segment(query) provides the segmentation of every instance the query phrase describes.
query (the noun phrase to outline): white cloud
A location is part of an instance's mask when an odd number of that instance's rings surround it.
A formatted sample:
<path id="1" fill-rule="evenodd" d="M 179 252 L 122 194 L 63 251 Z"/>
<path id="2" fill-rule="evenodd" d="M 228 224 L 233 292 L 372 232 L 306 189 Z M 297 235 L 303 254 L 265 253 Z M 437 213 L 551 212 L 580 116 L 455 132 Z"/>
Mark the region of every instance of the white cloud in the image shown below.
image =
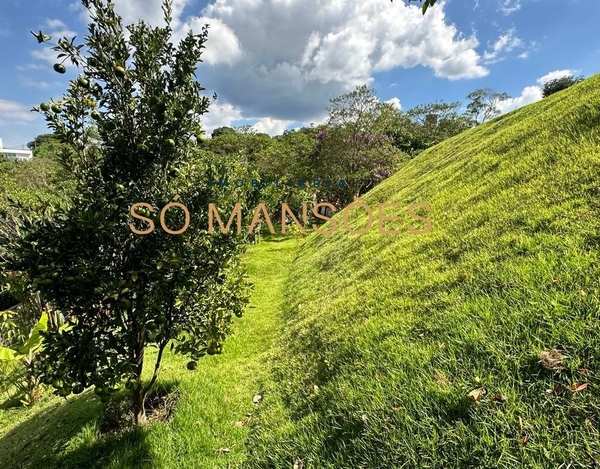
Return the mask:
<path id="1" fill-rule="evenodd" d="M 154 26 L 160 26 L 164 24 L 164 14 L 162 10 L 162 0 L 114 0 L 115 10 L 123 19 L 125 25 L 136 23 L 140 20 L 143 20 Z M 172 4 L 174 24 L 174 28 L 179 27 L 181 15 L 185 7 L 194 0 L 173 0 Z"/>
<path id="2" fill-rule="evenodd" d="M 244 117 L 241 109 L 234 106 L 228 103 L 214 103 L 209 107 L 209 112 L 201 117 L 201 121 L 207 136 L 210 135 L 214 129 L 225 126 L 229 127 L 233 126 L 234 121 L 247 120 L 259 120 L 251 126 L 254 131 L 261 133 L 266 133 L 272 136 L 281 134 L 295 121 L 275 119 L 268 117 L 259 118 L 253 117 Z"/>
<path id="3" fill-rule="evenodd" d="M 537 83 L 542 86 L 548 82 L 552 80 L 562 78 L 562 77 L 575 74 L 575 71 L 568 69 L 564 69 L 566 70 L 558 70 L 550 72 L 537 80 Z"/>
<path id="4" fill-rule="evenodd" d="M 48 34 L 52 37 L 52 42 L 55 43 L 61 38 L 65 37 L 69 40 L 79 34 L 71 30 L 61 21 L 48 19 L 46 22 L 47 26 L 53 28 Z M 50 46 L 42 44 L 38 44 L 39 48 L 30 51 L 32 56 L 49 64 L 53 64 L 57 62 L 57 52 L 52 50 Z M 31 64 L 25 67 L 27 67 L 34 70 L 35 65 Z"/>
<path id="5" fill-rule="evenodd" d="M 516 36 L 516 31 L 514 28 L 501 35 L 492 46 L 492 48 L 484 53 L 483 58 L 486 63 L 492 63 L 498 61 L 498 56 L 502 53 L 508 53 L 514 50 L 515 48 L 523 46 L 523 41 Z"/>
<path id="6" fill-rule="evenodd" d="M 57 59 L 57 52 L 53 51 L 50 47 L 44 47 L 46 48 L 38 49 L 30 51 L 33 57 L 48 63 L 48 64 L 52 64 L 56 63 Z"/>
<path id="7" fill-rule="evenodd" d="M 20 125 L 34 121 L 36 118 L 35 114 L 31 112 L 29 107 L 28 109 L 24 104 L 13 101 L 5 100 L 0 98 L 0 126 L 7 125 L 11 125 L 15 124 Z"/>
<path id="8" fill-rule="evenodd" d="M 400 68 L 429 67 L 437 77 L 453 80 L 482 77 L 489 73 L 480 54 L 476 50 L 479 44 L 475 34 L 463 35 L 445 16 L 446 1 L 442 0 L 425 16 L 418 5 L 374 0 L 355 2 L 346 0 L 214 0 L 195 16 L 182 18 L 184 7 L 193 5 L 193 0 L 174 0 L 175 40 L 180 39 L 191 29 L 198 34 L 206 22 L 210 24 L 209 35 L 198 76 L 210 95 L 215 90 L 226 104 L 212 106 L 204 121 L 207 128 L 225 125 L 236 119 L 258 119 L 256 126 L 273 132 L 292 122 L 313 122 L 321 116 L 330 99 L 350 91 L 354 86 L 372 82 L 374 73 Z M 142 19 L 158 26 L 162 24 L 161 0 L 114 0 L 117 12 L 122 15 L 126 25 Z M 81 12 L 75 1 L 71 6 Z"/>
<path id="9" fill-rule="evenodd" d="M 560 78 L 566 75 L 574 75 L 576 71 L 568 69 L 563 70 L 557 70 L 549 73 L 537 79 L 536 81 L 538 85 L 528 86 L 523 89 L 520 96 L 499 101 L 497 105 L 502 114 L 506 113 L 537 101 L 543 99 L 542 88 L 544 84 L 551 80 Z"/>
<path id="10" fill-rule="evenodd" d="M 206 66 L 200 68 L 199 81 L 210 90 L 215 90 L 227 102 L 242 110 L 245 118 L 255 116 L 282 121 L 313 121 L 328 104 L 329 99 L 349 91 L 357 85 L 372 83 L 374 73 L 400 68 L 409 68 L 421 65 L 432 69 L 436 76 L 452 80 L 485 76 L 489 73 L 476 50 L 478 42 L 474 35 L 465 38 L 453 25 L 446 22 L 443 1 L 424 16 L 419 7 L 398 2 L 391 3 L 379 0 L 364 0 L 360 2 L 333 0 L 325 3 L 320 0 L 217 0 L 206 7 L 198 17 L 187 19 L 177 34 L 183 35 L 189 27 L 199 31 L 202 24 L 210 21 L 209 37 L 204 57 Z"/>
<path id="11" fill-rule="evenodd" d="M 398 97 L 394 97 L 390 99 L 384 102 L 390 104 L 391 104 L 395 109 L 400 110 L 402 109 L 401 103 L 399 98 Z"/>
<path id="12" fill-rule="evenodd" d="M 227 103 L 221 103 L 217 102 L 210 105 L 208 113 L 201 116 L 201 121 L 206 134 L 209 135 L 215 129 L 219 127 L 227 126 L 227 127 L 231 126 L 233 121 L 242 119 L 242 110 Z"/>
<path id="13" fill-rule="evenodd" d="M 503 114 L 540 100 L 542 99 L 542 91 L 540 87 L 536 86 L 528 86 L 523 89 L 520 96 L 500 101 L 497 104 L 498 109 L 502 112 L 500 113 Z"/>
<path id="14" fill-rule="evenodd" d="M 191 29 L 195 34 L 199 34 L 205 24 L 209 24 L 209 34 L 205 49 L 202 56 L 202 60 L 209 65 L 226 64 L 231 65 L 241 58 L 242 52 L 239 41 L 233 30 L 219 19 L 202 17 L 203 18 L 194 17 L 185 22 L 176 32 L 173 38 L 177 41 L 181 40 Z"/>
<path id="15" fill-rule="evenodd" d="M 498 10 L 502 12 L 505 15 L 509 15 L 521 9 L 522 3 L 521 5 L 521 0 L 500 0 Z"/>
<path id="16" fill-rule="evenodd" d="M 35 87 L 41 89 L 47 89 L 53 87 L 57 87 L 63 85 L 59 82 L 48 82 L 39 80 L 35 80 L 23 75 L 19 75 L 19 80 L 23 85 L 31 87 Z"/>
<path id="17" fill-rule="evenodd" d="M 65 23 L 58 19 L 47 19 L 46 22 L 47 27 L 56 30 L 62 29 L 66 29 L 66 27 Z"/>
<path id="18" fill-rule="evenodd" d="M 41 70 L 46 69 L 46 66 L 36 63 L 28 63 L 30 64 L 23 65 L 19 65 L 15 67 L 17 70 L 22 72 L 34 70 Z"/>
<path id="19" fill-rule="evenodd" d="M 271 135 L 271 136 L 280 135 L 294 122 L 290 120 L 282 120 L 274 119 L 267 117 L 262 119 L 252 126 L 254 130 L 260 133 L 265 133 Z"/>

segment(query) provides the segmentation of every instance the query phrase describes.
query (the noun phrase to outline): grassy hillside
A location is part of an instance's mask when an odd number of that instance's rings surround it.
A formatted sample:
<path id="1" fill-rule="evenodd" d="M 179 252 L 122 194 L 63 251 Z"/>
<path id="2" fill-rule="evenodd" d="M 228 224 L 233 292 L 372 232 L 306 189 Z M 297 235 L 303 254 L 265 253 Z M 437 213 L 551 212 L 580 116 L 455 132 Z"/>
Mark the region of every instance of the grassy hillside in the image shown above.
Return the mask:
<path id="1" fill-rule="evenodd" d="M 300 460 L 306 468 L 497 468 L 600 467 L 600 262 L 600 75 L 576 86 L 459 135 L 427 151 L 363 199 L 375 212 L 374 228 L 366 235 L 351 235 L 340 229 L 332 236 L 310 236 L 292 267 L 286 289 L 285 330 L 272 372 L 275 383 L 267 389 L 259 420 L 253 427 L 249 442 L 251 468 L 289 468 Z M 420 236 L 407 233 L 406 207 L 413 202 L 427 202 L 431 207 L 432 233 Z M 388 229 L 404 229 L 403 235 L 380 235 L 377 231 L 377 203 L 401 203 L 402 220 L 387 223 Z M 351 218 L 358 228 L 366 225 L 366 216 L 358 209 Z"/>

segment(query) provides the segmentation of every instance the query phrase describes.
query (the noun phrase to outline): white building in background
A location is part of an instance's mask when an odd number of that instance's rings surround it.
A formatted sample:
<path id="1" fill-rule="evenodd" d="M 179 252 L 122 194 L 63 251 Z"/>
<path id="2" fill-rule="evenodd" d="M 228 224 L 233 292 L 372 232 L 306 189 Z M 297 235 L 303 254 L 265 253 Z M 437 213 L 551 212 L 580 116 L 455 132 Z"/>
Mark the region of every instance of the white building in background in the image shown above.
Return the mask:
<path id="1" fill-rule="evenodd" d="M 0 137 L 0 157 L 4 157 L 15 160 L 20 161 L 24 161 L 33 159 L 33 153 L 29 150 L 5 149 L 3 146 L 2 140 Z"/>

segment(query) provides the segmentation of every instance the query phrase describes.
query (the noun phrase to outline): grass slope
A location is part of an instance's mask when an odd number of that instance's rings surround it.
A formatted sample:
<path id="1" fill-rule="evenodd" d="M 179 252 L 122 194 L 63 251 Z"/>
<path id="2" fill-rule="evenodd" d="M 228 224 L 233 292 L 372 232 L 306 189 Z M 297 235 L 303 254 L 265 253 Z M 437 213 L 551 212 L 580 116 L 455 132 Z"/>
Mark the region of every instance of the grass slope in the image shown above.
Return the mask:
<path id="1" fill-rule="evenodd" d="M 246 415 L 254 412 L 253 398 L 263 378 L 264 363 L 281 326 L 282 288 L 296 245 L 294 240 L 274 237 L 249 248 L 247 259 L 248 271 L 255 288 L 250 307 L 244 318 L 235 322 L 233 335 L 226 340 L 223 355 L 202 359 L 196 372 L 186 371 L 186 357 L 166 354 L 159 384 L 164 387 L 178 389 L 181 393 L 172 422 L 154 424 L 143 430 L 134 430 L 115 436 L 98 437 L 98 422 L 102 413 L 102 405 L 88 392 L 67 401 L 49 395 L 31 409 L 0 410 L 0 469 L 28 468 L 61 469 L 125 469 L 146 468 L 177 469 L 205 469 L 238 467 L 245 458 L 245 444 L 252 418 Z"/>
<path id="2" fill-rule="evenodd" d="M 311 235 L 301 249 L 287 280 L 286 330 L 280 342 L 279 358 L 273 363 L 273 380 L 250 436 L 248 468 L 289 468 L 300 459 L 306 468 L 498 468 L 600 467 L 600 297 L 600 75 L 571 88 L 470 130 L 427 151 L 363 198 L 375 213 L 374 228 L 365 235 L 352 235 L 340 228 L 331 236 Z M 433 233 L 418 236 L 406 232 L 408 204 L 421 201 L 430 204 Z M 404 229 L 403 235 L 380 235 L 377 231 L 377 203 L 400 203 L 401 220 L 387 223 L 388 229 Z M 560 372 L 541 366 L 539 353 L 557 346 L 567 357 Z M 355 227 L 365 227 L 366 215 L 357 209 L 350 218 Z M 483 387 L 486 391 L 475 403 L 467 397 L 469 392 Z M 568 386 L 588 384 L 575 393 Z"/>

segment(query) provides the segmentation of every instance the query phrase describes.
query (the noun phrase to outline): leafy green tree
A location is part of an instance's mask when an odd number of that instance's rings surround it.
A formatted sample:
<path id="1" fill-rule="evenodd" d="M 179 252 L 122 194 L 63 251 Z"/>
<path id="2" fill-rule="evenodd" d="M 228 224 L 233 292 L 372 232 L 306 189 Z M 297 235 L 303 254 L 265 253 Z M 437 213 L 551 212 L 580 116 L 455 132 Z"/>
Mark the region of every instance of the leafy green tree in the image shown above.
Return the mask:
<path id="1" fill-rule="evenodd" d="M 57 155 L 62 151 L 68 150 L 65 145 L 52 138 L 42 139 L 34 152 L 34 158 L 28 161 L 16 161 L 8 160 L 0 161 L 0 260 L 5 258 L 5 254 L 9 241 L 17 235 L 15 217 L 19 211 L 21 216 L 26 212 L 30 217 L 38 217 L 58 206 L 67 206 L 74 189 L 74 180 L 60 164 Z M 21 209 L 16 209 L 11 206 L 11 201 L 20 204 Z"/>
<path id="2" fill-rule="evenodd" d="M 316 136 L 319 142 L 315 158 L 315 164 L 322 178 L 330 178 L 333 182 L 333 188 L 329 191 L 337 196 L 340 205 L 345 205 L 371 188 L 394 172 L 402 156 L 386 132 L 398 111 L 389 104 L 380 102 L 373 89 L 364 85 L 356 87 L 353 91 L 330 100 L 330 105 L 328 109 L 329 118 L 325 129 L 318 132 Z M 339 180 L 344 181 L 344 187 L 339 186 Z"/>
<path id="3" fill-rule="evenodd" d="M 406 151 L 413 156 L 417 154 L 421 151 L 439 143 L 444 140 L 458 134 L 474 125 L 474 120 L 468 116 L 457 112 L 460 106 L 460 102 L 445 103 L 445 101 L 419 105 L 407 111 L 406 116 L 410 119 L 410 123 L 402 122 L 398 129 L 407 128 L 408 130 L 404 145 L 411 145 Z"/>
<path id="4" fill-rule="evenodd" d="M 211 138 L 216 138 L 223 135 L 230 133 L 235 133 L 235 129 L 234 129 L 230 127 L 220 127 L 215 129 L 214 129 L 211 134 Z"/>
<path id="5" fill-rule="evenodd" d="M 584 76 L 575 77 L 572 75 L 568 75 L 555 79 L 551 80 L 544 84 L 542 91 L 543 99 L 562 90 L 566 89 L 584 80 Z"/>
<path id="6" fill-rule="evenodd" d="M 59 143 L 59 138 L 56 134 L 50 133 L 47 133 L 36 136 L 34 140 L 28 143 L 27 146 L 30 150 L 35 150 L 42 144 L 54 142 Z"/>
<path id="7" fill-rule="evenodd" d="M 298 182 L 304 178 L 307 182 L 318 175 L 318 171 L 314 164 L 317 143 L 316 132 L 307 133 L 299 129 L 294 131 L 286 131 L 285 134 L 271 140 L 270 144 L 257 153 L 256 164 L 256 169 L 263 179 L 286 181 L 290 180 Z"/>
<path id="8" fill-rule="evenodd" d="M 44 347 L 39 361 L 43 379 L 59 384 L 58 395 L 78 394 L 91 385 L 104 402 L 122 385 L 131 390 L 133 416 L 136 424 L 145 421 L 145 400 L 157 380 L 164 351 L 167 347 L 191 357 L 187 367 L 194 370 L 198 359 L 207 354 L 220 353 L 234 315 L 240 317 L 248 297 L 247 283 L 240 267 L 239 256 L 243 247 L 241 237 L 234 234 L 208 233 L 208 204 L 231 203 L 222 187 L 199 184 L 195 176 L 222 170 L 209 152 L 201 152 L 197 143 L 203 132 L 198 118 L 207 111 L 210 103 L 195 75 L 209 31 L 206 25 L 199 35 L 190 31 L 177 46 L 171 42 L 172 0 L 162 3 L 166 26 L 153 28 L 143 22 L 128 26 L 128 38 L 111 1 L 81 0 L 92 18 L 84 44 L 76 45 L 74 40 L 60 39 L 55 47 L 59 61 L 53 69 L 62 74 L 67 60 L 84 70 L 78 79 L 72 80 L 62 100 L 43 104 L 36 108 L 71 151 L 59 154 L 60 163 L 73 174 L 77 187 L 70 207 L 41 220 L 19 219 L 19 237 L 10 243 L 10 255 L 4 268 L 32 280 L 31 287 L 65 315 L 67 328 L 50 327 L 44 335 Z M 158 349 L 151 377 L 142 379 L 147 347 Z M 89 130 L 94 122 L 99 131 L 96 137 Z M 140 201 L 149 205 L 133 209 Z M 40 31 L 40 43 L 48 40 Z"/>
<path id="9" fill-rule="evenodd" d="M 467 113 L 473 117 L 477 123 L 482 123 L 499 115 L 500 111 L 498 107 L 498 102 L 511 98 L 506 92 L 499 93 L 489 88 L 484 89 L 478 89 L 470 93 L 467 97 L 470 101 L 467 107 Z"/>
<path id="10" fill-rule="evenodd" d="M 258 133 L 249 125 L 234 128 L 224 127 L 216 129 L 212 134 L 212 138 L 206 142 L 205 146 L 215 153 L 220 155 L 227 154 L 235 154 L 239 156 L 240 160 L 248 164 L 252 164 L 256 158 L 256 153 L 270 144 L 271 138 L 268 134 Z"/>

